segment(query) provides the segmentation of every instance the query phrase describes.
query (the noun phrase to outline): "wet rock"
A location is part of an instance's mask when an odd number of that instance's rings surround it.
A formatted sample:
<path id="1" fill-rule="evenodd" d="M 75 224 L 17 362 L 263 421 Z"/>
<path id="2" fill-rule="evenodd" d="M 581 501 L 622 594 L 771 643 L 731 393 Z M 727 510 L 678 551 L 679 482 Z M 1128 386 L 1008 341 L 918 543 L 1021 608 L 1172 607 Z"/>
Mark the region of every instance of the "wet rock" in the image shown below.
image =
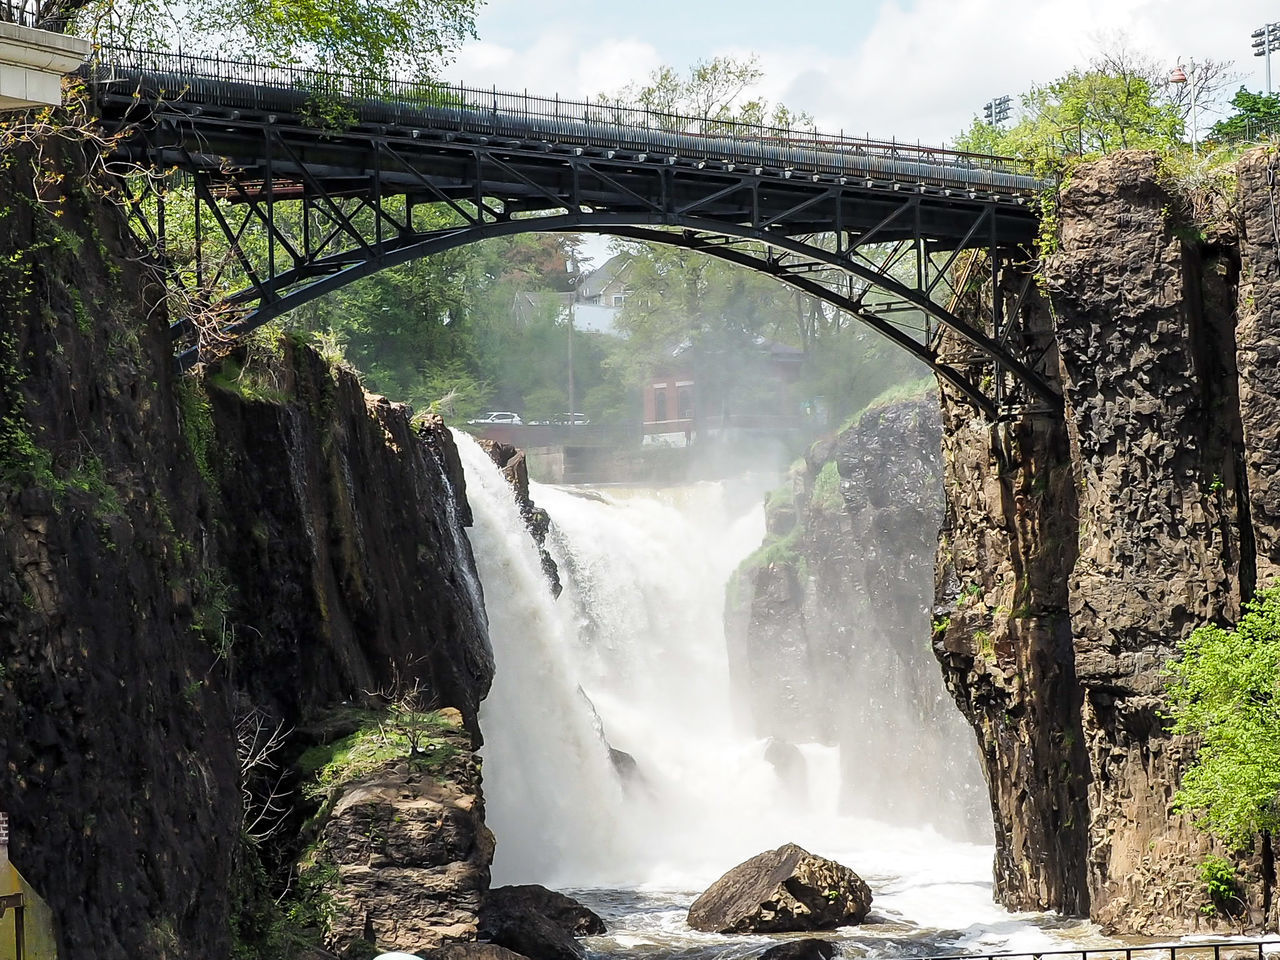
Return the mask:
<path id="1" fill-rule="evenodd" d="M 615 771 L 624 782 L 630 782 L 640 778 L 637 762 L 633 754 L 610 747 L 609 752 L 610 761 Z"/>
<path id="2" fill-rule="evenodd" d="M 949 835 L 978 841 L 991 814 L 969 731 L 942 690 L 937 666 L 920 640 L 929 633 L 932 575 L 943 506 L 940 417 L 935 391 L 925 389 L 916 396 L 873 405 L 835 438 L 812 445 L 801 466 L 793 467 L 790 490 L 800 515 L 785 550 L 771 550 L 766 561 L 744 563 L 727 591 L 726 630 L 734 705 L 756 736 L 792 743 L 840 744 L 841 808 L 870 815 L 889 807 L 905 820 L 929 824 Z M 778 768 L 780 779 L 799 794 L 807 785 L 796 756 L 786 760 L 771 748 L 766 758 Z M 787 496 L 769 496 L 767 513 L 772 537 L 787 536 L 777 512 Z M 901 729 L 929 729 L 930 736 L 901 736 Z"/>
<path id="3" fill-rule="evenodd" d="M 830 941 L 813 938 L 806 938 L 785 942 L 772 947 L 760 954 L 758 960 L 831 960 L 837 953 L 836 945 Z"/>
<path id="4" fill-rule="evenodd" d="M 733 868 L 714 883 L 694 902 L 689 911 L 688 922 L 692 928 L 706 932 L 735 933 L 802 932 L 860 923 L 868 915 L 872 898 L 870 889 L 858 875 L 843 865 L 812 854 L 795 844 L 786 844 L 774 850 L 762 853 Z"/>
<path id="5" fill-rule="evenodd" d="M 480 911 L 480 934 L 482 938 L 536 960 L 581 960 L 586 952 L 575 938 L 602 934 L 606 929 L 603 920 L 591 910 L 572 898 L 538 885 L 517 885 L 492 889 L 487 895 Z"/>
<path id="6" fill-rule="evenodd" d="M 432 953 L 432 960 L 529 960 L 524 956 L 498 944 L 485 942 L 465 942 L 448 944 Z"/>
<path id="7" fill-rule="evenodd" d="M 536 913 L 552 921 L 575 937 L 600 935 L 606 932 L 606 925 L 600 917 L 587 907 L 571 897 L 535 884 L 499 887 L 490 890 L 484 904 L 484 915 L 489 916 L 499 913 Z"/>
<path id="8" fill-rule="evenodd" d="M 563 589 L 556 563 L 545 548 L 545 543 L 550 527 L 550 518 L 545 509 L 536 506 L 530 498 L 528 470 L 524 451 L 509 444 L 480 438 L 478 442 L 501 471 L 514 490 L 518 507 L 531 535 L 538 546 L 541 566 L 549 584 L 553 596 L 558 598 Z"/>
<path id="9" fill-rule="evenodd" d="M 786 780 L 804 779 L 806 770 L 806 763 L 802 753 L 796 745 L 787 741 L 776 738 L 770 738 L 765 749 L 764 759 L 774 767 L 780 777 Z"/>
<path id="10" fill-rule="evenodd" d="M 322 830 L 321 858 L 336 867 L 338 881 L 328 893 L 332 906 L 326 940 L 342 953 L 361 941 L 372 940 L 382 946 L 421 953 L 439 949 L 455 941 L 473 941 L 478 933 L 477 917 L 489 877 L 494 841 L 484 822 L 478 772 L 468 738 L 460 723 L 453 733 L 444 732 L 456 751 L 444 766 L 429 770 L 410 769 L 406 763 L 391 766 L 376 776 L 347 786 Z M 468 960 L 500 960 L 475 957 Z"/>

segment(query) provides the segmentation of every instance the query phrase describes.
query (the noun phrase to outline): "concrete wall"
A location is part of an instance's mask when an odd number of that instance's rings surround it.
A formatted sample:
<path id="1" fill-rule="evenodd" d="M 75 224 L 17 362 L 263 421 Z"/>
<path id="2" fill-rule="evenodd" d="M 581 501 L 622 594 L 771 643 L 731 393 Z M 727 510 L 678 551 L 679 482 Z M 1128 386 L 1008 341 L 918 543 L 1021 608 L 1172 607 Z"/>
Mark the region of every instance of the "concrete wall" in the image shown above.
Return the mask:
<path id="1" fill-rule="evenodd" d="M 60 105 L 62 101 L 61 82 L 64 75 L 76 69 L 84 60 L 90 49 L 89 41 L 9 23 L 0 23 L 0 111 L 24 109 L 31 107 Z"/>

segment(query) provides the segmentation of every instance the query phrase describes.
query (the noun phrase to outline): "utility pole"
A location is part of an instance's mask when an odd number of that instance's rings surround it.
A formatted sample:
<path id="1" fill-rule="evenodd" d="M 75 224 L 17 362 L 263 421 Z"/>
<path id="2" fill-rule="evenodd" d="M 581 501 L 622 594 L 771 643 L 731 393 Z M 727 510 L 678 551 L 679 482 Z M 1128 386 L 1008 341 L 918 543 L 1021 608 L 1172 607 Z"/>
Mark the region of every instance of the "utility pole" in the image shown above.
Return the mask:
<path id="1" fill-rule="evenodd" d="M 1265 57 L 1266 91 L 1267 98 L 1272 95 L 1272 84 L 1270 58 L 1272 52 L 1280 51 L 1280 23 L 1268 23 L 1251 33 L 1254 57 Z"/>
<path id="2" fill-rule="evenodd" d="M 1197 98 L 1199 82 L 1199 74 L 1195 62 L 1191 59 L 1190 67 L 1184 70 L 1180 62 L 1171 72 L 1169 76 L 1169 82 L 1177 84 L 1186 83 L 1189 88 L 1191 100 L 1191 119 L 1192 123 L 1191 144 L 1194 156 L 1198 156 Z"/>
<path id="3" fill-rule="evenodd" d="M 577 412 L 575 402 L 574 358 L 573 343 L 574 321 L 574 313 L 578 283 L 581 278 L 576 258 L 572 258 L 565 261 L 570 289 L 570 297 L 568 311 L 568 345 L 567 349 L 568 367 L 567 386 L 569 423 L 576 426 L 577 420 Z"/>

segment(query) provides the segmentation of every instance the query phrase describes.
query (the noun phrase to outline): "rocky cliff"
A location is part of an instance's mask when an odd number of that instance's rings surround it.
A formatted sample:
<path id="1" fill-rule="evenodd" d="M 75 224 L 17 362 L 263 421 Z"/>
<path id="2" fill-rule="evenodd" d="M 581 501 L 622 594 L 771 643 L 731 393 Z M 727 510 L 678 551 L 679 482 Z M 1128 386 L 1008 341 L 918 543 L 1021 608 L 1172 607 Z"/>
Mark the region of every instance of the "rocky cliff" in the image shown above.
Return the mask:
<path id="1" fill-rule="evenodd" d="M 765 545 L 740 568 L 730 586 L 727 623 L 736 704 L 759 736 L 775 738 L 769 756 L 784 774 L 801 759 L 793 744 L 814 741 L 840 746 L 844 808 L 872 816 L 892 813 L 910 823 L 926 822 L 959 837 L 981 836 L 986 814 L 976 754 L 938 679 L 924 636 L 928 633 L 931 573 L 943 506 L 940 453 L 941 425 L 933 390 L 917 389 L 914 396 L 878 400 L 833 439 L 816 443 L 767 500 Z"/>
<path id="2" fill-rule="evenodd" d="M 1047 364 L 1066 398 L 1065 416 L 1033 415 L 995 426 L 982 423 L 951 397 L 943 397 L 947 511 L 938 553 L 936 650 L 951 690 L 979 737 L 997 823 L 997 893 L 1007 905 L 1089 915 L 1111 930 L 1150 934 L 1226 923 L 1201 911 L 1207 900 L 1195 866 L 1214 847 L 1186 816 L 1172 813 L 1171 802 L 1192 745 L 1166 735 L 1162 670 L 1181 638 L 1205 621 L 1230 622 L 1254 587 L 1280 571 L 1277 532 L 1277 332 L 1274 319 L 1280 240 L 1274 232 L 1274 156 L 1260 150 L 1240 161 L 1237 200 L 1207 227 L 1192 212 L 1205 206 L 1172 185 L 1154 154 L 1125 153 L 1079 167 L 1061 193 L 1060 247 L 1044 264 L 1047 294 L 1024 308 L 1031 335 L 1053 336 Z M 1262 848 L 1242 858 L 1252 923 L 1275 922 L 1273 852 Z"/>
<path id="3" fill-rule="evenodd" d="M 0 714 L 0 804 L 13 818 L 12 860 L 55 910 L 63 955 L 117 958 L 243 956 L 281 948 L 267 936 L 273 867 L 287 871 L 291 835 L 304 811 L 288 801 L 290 762 L 308 743 L 303 731 L 336 705 L 394 700 L 401 684 L 412 682 L 429 708 L 455 707 L 471 734 L 493 669 L 470 549 L 459 525 L 467 520 L 460 465 L 442 423 L 413 423 L 409 410 L 363 394 L 355 377 L 290 340 L 261 340 L 197 381 L 174 374 L 161 288 L 126 232 L 117 206 L 96 192 L 76 151 L 10 152 L 0 173 Z"/>

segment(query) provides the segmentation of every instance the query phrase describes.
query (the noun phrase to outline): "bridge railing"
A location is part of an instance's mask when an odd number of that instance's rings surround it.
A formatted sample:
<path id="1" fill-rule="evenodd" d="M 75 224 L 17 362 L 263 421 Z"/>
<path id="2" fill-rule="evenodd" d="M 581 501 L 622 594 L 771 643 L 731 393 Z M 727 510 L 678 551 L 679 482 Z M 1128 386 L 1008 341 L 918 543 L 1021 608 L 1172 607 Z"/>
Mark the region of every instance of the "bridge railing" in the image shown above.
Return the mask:
<path id="1" fill-rule="evenodd" d="M 0 23 L 9 23 L 59 32 L 65 29 L 68 17 L 58 0 L 0 0 Z"/>
<path id="2" fill-rule="evenodd" d="M 1276 960 L 1280 955 L 1280 939 L 1190 942 L 1054 950 L 990 953 L 969 952 L 962 954 L 930 956 L 929 960 Z"/>
<path id="3" fill-rule="evenodd" d="M 567 99 L 461 85 L 414 82 L 371 75 L 332 73 L 305 67 L 118 47 L 102 47 L 95 68 L 97 76 L 119 74 L 160 78 L 202 102 L 214 98 L 222 106 L 274 112 L 291 97 L 351 105 L 362 121 L 413 125 L 428 117 L 433 128 L 518 139 L 538 137 L 566 144 L 605 149 L 614 148 L 758 165 L 771 168 L 832 175 L 877 175 L 941 187 L 964 185 L 1028 196 L 1040 188 L 1028 164 L 1020 160 L 896 141 L 681 114 L 608 99 Z"/>

